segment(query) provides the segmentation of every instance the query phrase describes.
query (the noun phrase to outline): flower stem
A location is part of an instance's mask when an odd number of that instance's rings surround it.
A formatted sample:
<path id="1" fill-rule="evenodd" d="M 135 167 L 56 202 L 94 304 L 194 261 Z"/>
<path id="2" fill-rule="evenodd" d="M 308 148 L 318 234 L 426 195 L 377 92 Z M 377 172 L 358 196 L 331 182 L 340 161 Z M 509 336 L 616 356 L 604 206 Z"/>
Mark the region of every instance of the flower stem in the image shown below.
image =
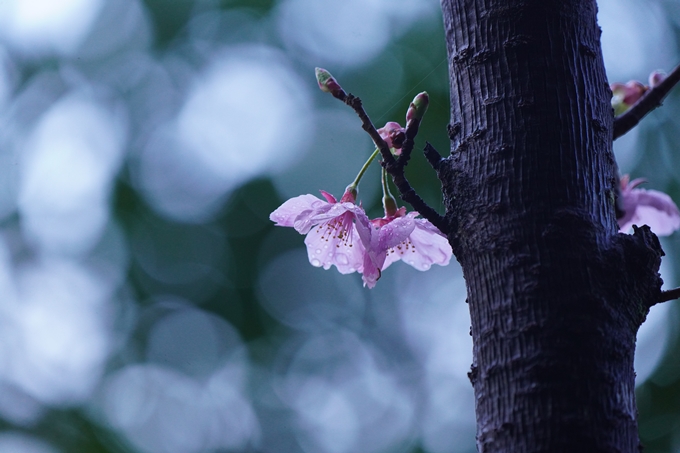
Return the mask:
<path id="1" fill-rule="evenodd" d="M 355 190 L 367 170 L 369 166 L 372 162 L 378 155 L 381 152 L 376 148 L 375 150 L 368 159 L 362 167 L 355 179 L 349 186 Z"/>
<path id="2" fill-rule="evenodd" d="M 382 172 L 382 179 L 381 177 L 383 196 L 386 197 L 393 197 L 389 189 L 389 187 L 387 179 L 387 173 L 385 169 L 383 167 Z"/>
<path id="3" fill-rule="evenodd" d="M 396 214 L 398 209 L 396 200 L 389 190 L 389 184 L 387 178 L 387 172 L 385 168 L 382 168 L 382 177 L 383 203 L 384 211 L 386 217 L 391 217 Z"/>

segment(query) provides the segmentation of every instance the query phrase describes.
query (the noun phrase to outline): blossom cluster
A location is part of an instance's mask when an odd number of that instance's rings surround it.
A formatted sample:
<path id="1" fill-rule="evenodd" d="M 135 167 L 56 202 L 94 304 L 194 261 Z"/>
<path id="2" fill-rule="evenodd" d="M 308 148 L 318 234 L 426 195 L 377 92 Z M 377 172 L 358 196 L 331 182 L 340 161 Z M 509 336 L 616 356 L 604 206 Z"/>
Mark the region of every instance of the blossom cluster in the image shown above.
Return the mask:
<path id="1" fill-rule="evenodd" d="M 384 270 L 396 261 L 401 260 L 421 271 L 428 270 L 433 264 L 447 265 L 452 255 L 452 250 L 445 236 L 427 220 L 418 218 L 418 212 L 406 212 L 404 207 L 398 209 L 394 214 L 370 220 L 363 208 L 355 203 L 355 196 L 351 190 L 347 190 L 339 202 L 329 193 L 321 191 L 325 201 L 310 194 L 302 195 L 288 200 L 269 216 L 279 226 L 292 227 L 301 234 L 306 234 L 305 242 L 310 263 L 314 266 L 328 269 L 334 265 L 341 274 L 356 272 L 362 273 L 364 285 L 373 288 Z"/>
<path id="2" fill-rule="evenodd" d="M 447 265 L 453 253 L 447 239 L 429 220 L 418 218 L 419 212 L 406 212 L 406 207 L 397 208 L 396 200 L 390 192 L 386 169 L 382 169 L 383 204 L 385 214 L 383 218 L 369 219 L 361 204 L 356 204 L 357 187 L 368 167 L 380 153 L 379 146 L 376 141 L 376 149 L 363 166 L 354 180 L 347 188 L 339 201 L 328 192 L 321 191 L 323 199 L 307 194 L 292 198 L 285 202 L 270 215 L 270 219 L 278 226 L 292 227 L 301 234 L 306 235 L 305 242 L 310 263 L 314 266 L 329 269 L 334 265 L 341 274 L 357 272 L 361 274 L 365 286 L 373 289 L 384 270 L 396 261 L 401 260 L 421 271 L 428 270 L 433 264 Z M 406 129 L 396 122 L 391 121 L 376 131 L 395 157 L 400 155 L 406 138 Z M 411 127 L 421 120 L 427 109 L 430 98 L 425 91 L 415 96 L 406 113 L 406 126 Z M 344 101 L 347 95 L 331 74 L 323 68 L 315 68 L 319 88 Z"/>

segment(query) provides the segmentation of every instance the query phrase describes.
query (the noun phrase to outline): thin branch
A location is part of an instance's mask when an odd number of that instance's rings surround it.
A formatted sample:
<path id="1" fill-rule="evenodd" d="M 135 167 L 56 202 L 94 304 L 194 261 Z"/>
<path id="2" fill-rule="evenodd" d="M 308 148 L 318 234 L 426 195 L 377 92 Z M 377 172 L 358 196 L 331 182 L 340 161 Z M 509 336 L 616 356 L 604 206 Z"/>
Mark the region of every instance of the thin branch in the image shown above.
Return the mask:
<path id="1" fill-rule="evenodd" d="M 414 145 L 414 140 L 419 128 L 419 120 L 411 120 L 407 126 L 405 134 L 406 136 L 399 159 L 395 159 L 386 143 L 382 138 L 368 116 L 363 107 L 360 98 L 343 92 L 338 96 L 334 95 L 354 110 L 362 122 L 362 127 L 370 136 L 381 153 L 383 166 L 392 177 L 395 184 L 400 193 L 400 197 L 406 202 L 411 204 L 412 208 L 438 228 L 444 235 L 448 234 L 448 226 L 444 218 L 426 203 L 415 191 L 405 177 L 404 168 L 408 162 Z"/>
<path id="2" fill-rule="evenodd" d="M 444 234 L 448 235 L 449 228 L 444 217 L 427 204 L 415 191 L 405 177 L 404 168 L 407 164 L 410 158 L 415 142 L 415 138 L 419 130 L 420 120 L 413 119 L 407 123 L 405 134 L 405 139 L 401 149 L 401 153 L 391 169 L 387 163 L 384 164 L 385 168 L 392 175 L 393 180 L 399 191 L 402 199 L 410 204 L 417 211 L 434 225 Z"/>
<path id="3" fill-rule="evenodd" d="M 439 152 L 427 141 L 425 147 L 423 151 L 426 158 L 428 162 L 432 167 L 436 171 L 438 171 L 441 164 L 443 160 L 444 160 Z"/>
<path id="4" fill-rule="evenodd" d="M 641 120 L 645 116 L 650 112 L 661 105 L 663 100 L 674 86 L 680 81 L 680 64 L 658 85 L 652 88 L 627 111 L 614 119 L 613 134 L 613 139 L 615 140 L 634 128 Z"/>
<path id="5" fill-rule="evenodd" d="M 415 138 L 419 130 L 420 120 L 416 119 L 412 119 L 412 120 L 408 122 L 405 131 L 405 137 L 404 141 L 402 145 L 401 152 L 397 160 L 397 164 L 403 167 L 407 165 L 412 153 L 412 151 L 415 145 Z"/>
<path id="6" fill-rule="evenodd" d="M 347 94 L 342 101 L 352 108 L 359 117 L 362 122 L 362 127 L 369 135 L 381 153 L 384 162 L 388 165 L 393 166 L 396 162 L 387 144 L 380 135 L 365 111 L 363 107 L 361 99 L 350 94 Z"/>
<path id="7" fill-rule="evenodd" d="M 393 180 L 400 193 L 400 197 L 406 202 L 410 204 L 416 211 L 440 230 L 444 235 L 448 235 L 449 231 L 449 227 L 444 217 L 426 203 L 415 191 L 410 185 L 403 174 L 399 175 L 400 176 L 393 175 Z"/>
<path id="8" fill-rule="evenodd" d="M 661 291 L 659 296 L 659 300 L 655 301 L 658 303 L 665 302 L 672 300 L 680 298 L 680 287 L 672 289 L 671 290 Z"/>

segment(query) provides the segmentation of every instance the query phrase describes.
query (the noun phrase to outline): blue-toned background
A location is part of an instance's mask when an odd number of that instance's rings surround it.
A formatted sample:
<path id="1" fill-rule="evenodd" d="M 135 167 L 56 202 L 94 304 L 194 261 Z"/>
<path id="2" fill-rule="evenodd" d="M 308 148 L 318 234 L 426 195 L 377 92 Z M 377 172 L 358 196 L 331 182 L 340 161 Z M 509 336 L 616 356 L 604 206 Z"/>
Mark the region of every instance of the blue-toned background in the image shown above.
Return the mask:
<path id="1" fill-rule="evenodd" d="M 414 94 L 427 89 L 432 100 L 417 142 L 420 149 L 425 139 L 447 152 L 448 87 L 441 13 L 437 0 L 8 0 L 0 3 L 0 453 L 208 453 L 212 452 L 315 453 L 474 453 L 474 401 L 466 373 L 472 360 L 464 282 L 457 262 L 421 273 L 399 262 L 389 268 L 374 290 L 363 289 L 358 274 L 345 276 L 309 266 L 302 237 L 290 228 L 274 228 L 268 214 L 287 198 L 324 189 L 339 197 L 373 149 L 351 110 L 316 88 L 314 66 L 330 69 L 348 91 L 360 96 L 377 126 L 402 119 Z M 680 1 L 600 0 L 605 60 L 611 81 L 643 80 L 656 68 L 670 69 L 680 61 Z M 647 452 L 680 452 L 680 350 L 677 307 L 672 303 L 654 307 L 640 334 L 637 356 L 639 423 Z M 680 96 L 677 92 L 614 146 L 622 172 L 649 179 L 647 187 L 666 191 L 680 202 Z M 442 210 L 437 179 L 416 152 L 407 177 L 430 204 Z M 374 165 L 360 186 L 360 198 L 372 216 L 381 216 L 378 167 Z M 667 286 L 678 284 L 679 233 L 662 241 L 667 253 L 662 270 Z"/>

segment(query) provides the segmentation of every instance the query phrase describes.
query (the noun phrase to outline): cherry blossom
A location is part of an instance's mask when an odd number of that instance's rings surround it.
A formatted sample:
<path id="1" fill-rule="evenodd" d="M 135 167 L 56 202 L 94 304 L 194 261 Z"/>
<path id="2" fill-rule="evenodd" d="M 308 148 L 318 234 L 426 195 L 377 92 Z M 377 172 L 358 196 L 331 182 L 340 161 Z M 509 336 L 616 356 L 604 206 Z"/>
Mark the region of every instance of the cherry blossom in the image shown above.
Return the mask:
<path id="1" fill-rule="evenodd" d="M 429 270 L 432 265 L 436 264 L 444 266 L 448 264 L 452 255 L 452 251 L 447 239 L 432 223 L 425 219 L 414 218 L 419 215 L 417 212 L 410 212 L 405 216 L 414 222 L 414 228 L 411 234 L 401 243 L 389 250 L 386 259 L 383 270 L 387 268 L 390 264 L 396 261 L 401 260 L 407 264 L 421 271 Z"/>
<path id="2" fill-rule="evenodd" d="M 370 222 L 362 207 L 354 204 L 355 196 L 349 189 L 343 196 L 339 202 L 330 194 L 324 191 L 321 192 L 326 201 L 309 194 L 299 196 L 289 200 L 284 203 L 270 215 L 270 219 L 278 226 L 294 227 L 300 234 L 306 234 L 305 242 L 307 249 L 309 261 L 313 266 L 329 269 L 333 264 L 342 275 L 357 271 L 362 273 L 363 267 L 365 250 L 359 235 L 360 231 L 369 236 Z"/>
<path id="3" fill-rule="evenodd" d="M 643 179 L 636 179 L 629 182 L 628 174 L 621 177 L 621 192 L 624 215 L 618 221 L 620 232 L 627 233 L 633 225 L 648 225 L 657 236 L 666 236 L 671 234 L 680 227 L 680 212 L 674 202 L 667 194 L 653 190 L 639 189 L 635 187 L 647 181 Z"/>
<path id="4" fill-rule="evenodd" d="M 378 280 L 381 276 L 382 270 L 386 267 L 385 263 L 388 251 L 398 246 L 408 240 L 409 235 L 413 232 L 415 225 L 411 218 L 404 217 L 395 217 L 388 219 L 373 219 L 370 230 L 361 230 L 360 235 L 365 248 L 365 252 L 363 258 L 363 274 L 362 278 L 365 286 L 373 288 Z"/>
<path id="5" fill-rule="evenodd" d="M 452 250 L 445 236 L 433 225 L 428 220 L 416 218 L 419 212 L 406 212 L 405 208 L 401 207 L 393 215 L 371 220 L 370 238 L 365 236 L 365 232 L 362 232 L 362 240 L 366 248 L 363 267 L 363 283 L 370 288 L 374 287 L 382 272 L 394 262 L 400 259 L 406 263 L 421 271 L 429 270 L 433 264 L 448 265 L 452 254 Z"/>

